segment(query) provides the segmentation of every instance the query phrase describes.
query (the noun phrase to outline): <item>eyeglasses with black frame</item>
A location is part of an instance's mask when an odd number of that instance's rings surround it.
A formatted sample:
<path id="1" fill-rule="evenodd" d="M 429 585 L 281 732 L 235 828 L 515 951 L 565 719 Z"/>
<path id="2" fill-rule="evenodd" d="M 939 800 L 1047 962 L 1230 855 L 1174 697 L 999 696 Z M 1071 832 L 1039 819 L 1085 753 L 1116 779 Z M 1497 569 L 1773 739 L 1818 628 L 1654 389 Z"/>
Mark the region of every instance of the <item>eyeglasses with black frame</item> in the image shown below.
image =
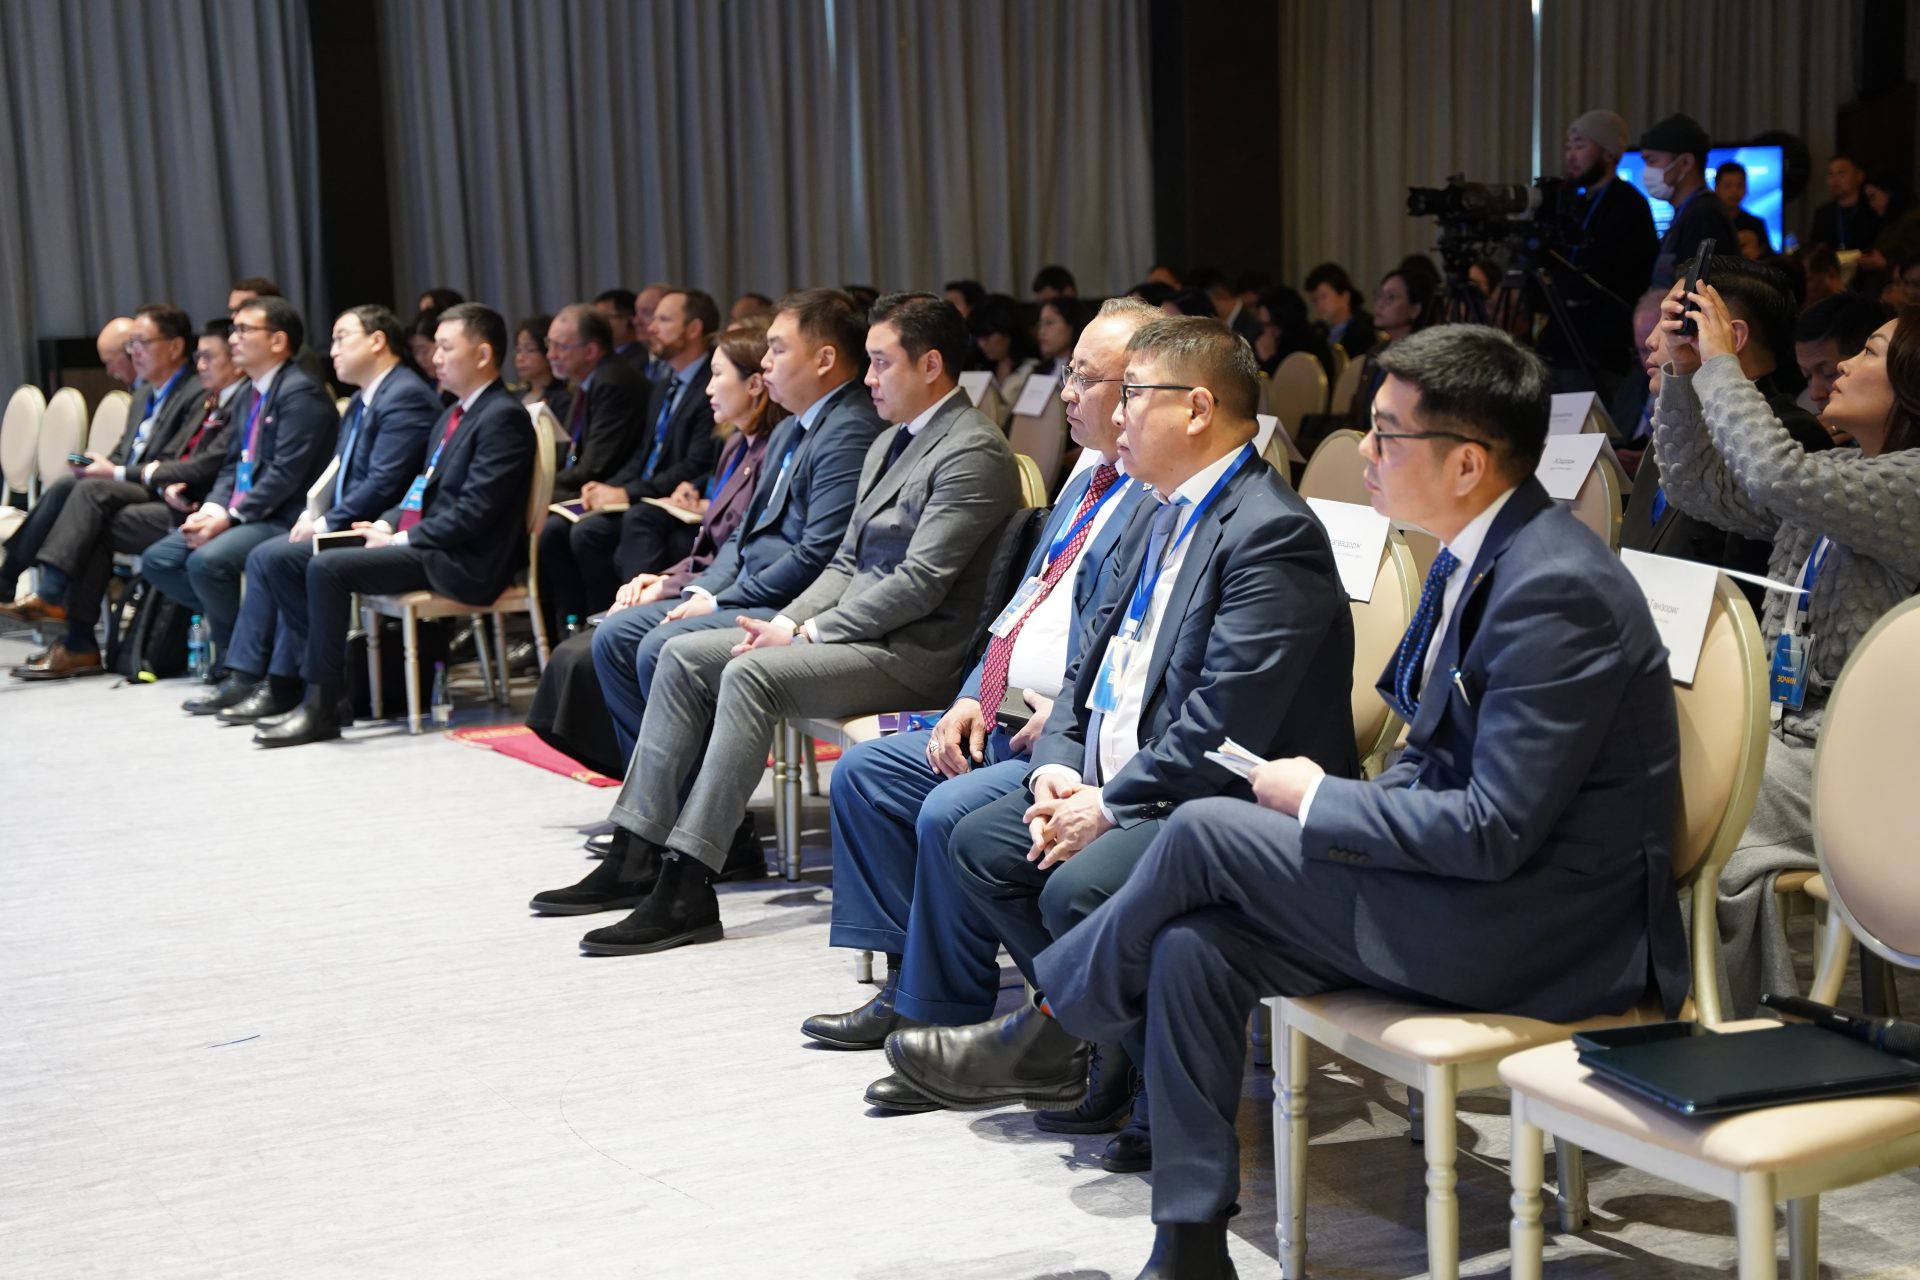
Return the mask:
<path id="1" fill-rule="evenodd" d="M 1200 389 L 1196 386 L 1184 384 L 1139 384 L 1122 381 L 1120 397 L 1123 408 L 1127 405 L 1134 395 L 1140 392 L 1156 390 L 1172 390 L 1189 391 Z"/>
<path id="2" fill-rule="evenodd" d="M 1395 441 L 1429 439 L 1448 439 L 1460 442 L 1480 445 L 1483 449 L 1488 447 L 1486 441 L 1462 433 L 1442 430 L 1427 430 L 1400 432 L 1385 431 L 1381 429 L 1376 411 L 1369 408 L 1369 435 L 1379 441 Z"/>

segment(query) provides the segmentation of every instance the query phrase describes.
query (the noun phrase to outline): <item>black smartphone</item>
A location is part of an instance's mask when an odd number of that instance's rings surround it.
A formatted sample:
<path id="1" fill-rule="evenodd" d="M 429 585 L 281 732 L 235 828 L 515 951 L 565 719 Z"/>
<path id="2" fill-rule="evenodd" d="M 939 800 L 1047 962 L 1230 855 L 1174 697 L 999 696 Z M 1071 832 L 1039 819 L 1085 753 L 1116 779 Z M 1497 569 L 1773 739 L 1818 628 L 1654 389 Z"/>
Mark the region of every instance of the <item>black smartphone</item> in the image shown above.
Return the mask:
<path id="1" fill-rule="evenodd" d="M 67 455 L 67 460 L 70 465 L 77 467 L 85 467 L 91 464 L 92 460 L 86 453 L 72 452 Z"/>
<path id="2" fill-rule="evenodd" d="M 1694 258 L 1689 265 L 1685 277 L 1685 295 L 1696 292 L 1700 284 L 1707 282 L 1706 263 L 1714 251 L 1716 242 L 1711 237 L 1702 241 Z M 1683 293 L 1683 314 L 1679 331 L 1680 336 L 1693 337 L 1697 335 L 1696 309 L 1686 301 Z"/>

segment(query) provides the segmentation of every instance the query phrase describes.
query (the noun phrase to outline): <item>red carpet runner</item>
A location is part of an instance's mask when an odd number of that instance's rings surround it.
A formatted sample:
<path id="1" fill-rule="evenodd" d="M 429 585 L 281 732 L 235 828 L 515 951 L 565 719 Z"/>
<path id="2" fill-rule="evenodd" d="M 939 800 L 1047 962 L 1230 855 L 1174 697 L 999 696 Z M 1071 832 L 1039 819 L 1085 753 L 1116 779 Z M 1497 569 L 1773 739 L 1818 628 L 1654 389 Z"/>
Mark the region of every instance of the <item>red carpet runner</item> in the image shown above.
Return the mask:
<path id="1" fill-rule="evenodd" d="M 549 746 L 524 725 L 499 725 L 451 731 L 447 736 L 466 745 L 493 750 L 508 757 L 595 787 L 618 787 L 621 781 L 586 768 L 575 760 Z M 816 760 L 823 762 L 837 760 L 841 754 L 840 748 L 816 741 Z"/>

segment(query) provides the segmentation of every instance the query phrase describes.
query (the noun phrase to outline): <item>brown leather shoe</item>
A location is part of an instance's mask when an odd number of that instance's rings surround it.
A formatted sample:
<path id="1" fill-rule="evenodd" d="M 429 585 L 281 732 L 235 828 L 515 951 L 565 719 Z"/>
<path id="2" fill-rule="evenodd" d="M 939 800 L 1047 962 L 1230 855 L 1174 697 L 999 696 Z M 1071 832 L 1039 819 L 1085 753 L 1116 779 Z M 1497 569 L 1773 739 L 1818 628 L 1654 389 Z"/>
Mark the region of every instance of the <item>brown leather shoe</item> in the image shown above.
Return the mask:
<path id="1" fill-rule="evenodd" d="M 14 678 L 29 681 L 51 681 L 106 674 L 101 654 L 98 650 L 82 652 L 69 651 L 63 643 L 54 643 L 46 654 L 44 661 L 14 668 L 11 673 Z"/>
<path id="2" fill-rule="evenodd" d="M 46 622 L 66 622 L 68 613 L 64 606 L 43 600 L 36 594 L 30 594 L 24 598 L 17 601 L 0 605 L 0 616 L 31 624 Z"/>

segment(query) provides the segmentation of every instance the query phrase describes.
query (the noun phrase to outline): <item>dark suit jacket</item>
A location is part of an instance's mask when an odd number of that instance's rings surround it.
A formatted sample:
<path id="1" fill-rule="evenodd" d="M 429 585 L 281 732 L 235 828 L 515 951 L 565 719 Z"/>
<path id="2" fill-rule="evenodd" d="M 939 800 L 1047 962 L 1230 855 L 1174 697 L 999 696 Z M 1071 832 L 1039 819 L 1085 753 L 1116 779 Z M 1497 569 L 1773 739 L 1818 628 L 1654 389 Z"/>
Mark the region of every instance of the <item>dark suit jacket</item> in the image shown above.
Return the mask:
<path id="1" fill-rule="evenodd" d="M 205 408 L 206 392 L 195 396 L 196 412 L 188 416 L 187 423 L 162 445 L 157 456 L 150 444 L 148 461 L 160 460 L 145 483 L 158 495 L 173 483 L 184 483 L 187 498 L 195 504 L 203 502 L 226 465 L 227 453 L 237 417 L 250 397 L 244 386 L 223 404 L 218 403 L 210 410 Z M 183 521 L 186 513 L 174 512 L 175 523 Z"/>
<path id="2" fill-rule="evenodd" d="M 1660 244 L 1647 199 L 1635 186 L 1617 177 L 1603 185 L 1583 219 L 1587 240 L 1572 250 L 1571 259 L 1580 272 L 1555 272 L 1574 332 L 1578 334 L 1590 359 L 1598 368 L 1622 375 L 1639 365 L 1632 338 L 1631 311 L 1640 295 L 1646 291 Z M 1556 320 L 1541 335 L 1540 350 L 1551 362 L 1562 367 L 1574 367 L 1573 344 Z M 1614 301 L 1591 287 L 1587 276 L 1619 300 Z M 1737 246 L 1726 246 L 1729 253 L 1737 253 Z"/>
<path id="3" fill-rule="evenodd" d="M 1074 624 L 1069 632 L 1067 649 L 1063 661 L 1063 672 L 1071 669 L 1079 654 L 1079 643 L 1084 626 L 1091 618 L 1107 588 L 1118 572 L 1113 560 L 1134 509 L 1146 498 L 1147 488 L 1122 476 L 1117 484 L 1126 484 L 1126 490 L 1106 500 L 1111 509 L 1099 531 L 1083 548 L 1071 579 Z M 1094 471 L 1090 466 L 1071 479 L 1063 488 L 1038 537 L 1032 553 L 1019 577 L 1012 584 L 1016 589 L 1027 580 L 1042 575 L 1053 540 L 1062 533 L 1086 494 Z M 976 662 L 965 679 L 958 697 L 979 698 L 984 662 Z M 997 708 L 984 708 L 990 716 Z"/>
<path id="4" fill-rule="evenodd" d="M 956 689 L 983 605 L 994 537 L 1009 514 L 1021 505 L 1017 468 L 1004 433 L 960 392 L 945 400 L 890 467 L 885 464 L 895 433 L 882 431 L 868 448 L 852 516 L 834 557 L 819 577 L 781 611 L 798 623 L 811 622 L 820 643 L 864 643 L 878 649 L 877 664 L 911 687 Z"/>
<path id="5" fill-rule="evenodd" d="M 1703 239 L 1715 239 L 1715 253 L 1738 254 L 1738 242 L 1733 223 L 1726 206 L 1711 189 L 1703 188 L 1677 211 L 1661 241 L 1649 287 L 1663 290 L 1682 277 Z"/>
<path id="6" fill-rule="evenodd" d="M 536 454 L 536 435 L 526 408 L 498 380 L 482 391 L 449 439 L 424 489 L 420 521 L 407 533 L 407 546 L 420 551 L 428 579 L 435 592 L 472 605 L 492 604 L 528 563 L 526 511 Z M 380 517 L 391 527 L 399 528 L 401 513 L 397 507 Z M 438 443 L 446 428 L 446 415 L 433 427 L 430 439 Z"/>
<path id="7" fill-rule="evenodd" d="M 335 445 L 339 421 L 333 401 L 298 365 L 290 362 L 280 367 L 267 391 L 257 424 L 258 452 L 253 461 L 253 486 L 244 498 L 234 501 L 238 468 L 246 443 L 252 406 L 250 388 L 239 393 L 246 404 L 238 408 L 225 464 L 207 499 L 234 508 L 243 522 L 265 522 L 290 527 L 304 507 L 307 491 L 326 466 Z"/>
<path id="8" fill-rule="evenodd" d="M 1638 585 L 1602 543 L 1529 477 L 1496 515 L 1444 634 L 1401 761 L 1372 782 L 1327 779 L 1320 785 L 1301 831 L 1304 856 L 1351 869 L 1358 944 L 1381 979 L 1452 1004 L 1555 1021 L 1626 1010 L 1656 988 L 1669 1017 L 1676 1014 L 1689 986 L 1689 967 L 1669 858 L 1678 775 L 1678 730 L 1667 658 Z"/>
<path id="9" fill-rule="evenodd" d="M 1140 751 L 1104 783 L 1103 801 L 1122 827 L 1167 816 L 1181 801 L 1215 795 L 1252 799 L 1247 782 L 1203 757 L 1229 737 L 1268 758 L 1308 755 L 1333 775 L 1352 776 L 1360 771 L 1350 710 L 1354 640 L 1351 611 L 1325 530 L 1304 501 L 1256 456 L 1242 465 L 1190 534 L 1166 609 L 1152 632 L 1147 691 L 1139 724 Z M 1137 505 L 1113 562 L 1112 584 L 1083 634 L 1078 658 L 1033 755 L 1033 765 L 1059 764 L 1082 770 L 1090 718 L 1088 699 L 1107 643 L 1118 633 L 1143 564 L 1157 499 Z"/>
<path id="10" fill-rule="evenodd" d="M 572 422 L 573 403 L 555 412 L 564 432 L 570 425 L 580 434 L 577 446 L 563 441 L 555 488 L 555 502 L 575 499 L 588 481 L 608 482 L 647 438 L 650 388 L 645 378 L 625 360 L 616 356 L 603 359 L 587 381 L 579 422 Z"/>
<path id="11" fill-rule="evenodd" d="M 139 465 L 168 457 L 168 446 L 184 439 L 201 420 L 204 395 L 202 385 L 192 367 L 185 367 L 167 399 L 159 405 L 155 422 L 139 461 Z M 132 390 L 128 417 L 122 437 L 108 457 L 117 465 L 126 465 L 137 438 L 148 395 L 158 389 L 143 380 L 136 383 Z M 137 479 L 130 470 L 128 478 Z"/>
<path id="12" fill-rule="evenodd" d="M 1357 359 L 1373 349 L 1378 344 L 1378 334 L 1371 313 L 1357 306 L 1352 312 L 1349 320 L 1337 341 L 1329 332 L 1328 339 L 1330 345 L 1337 345 L 1344 349 L 1350 359 Z"/>
<path id="13" fill-rule="evenodd" d="M 796 415 L 782 422 L 771 439 L 747 515 L 721 547 L 711 567 L 692 584 L 713 595 L 718 606 L 731 609 L 778 608 L 795 598 L 820 575 L 847 530 L 866 452 L 884 425 L 860 381 L 852 380 L 833 391 L 811 427 L 803 430 Z M 779 482 L 782 460 L 793 449 L 785 484 Z"/>
<path id="14" fill-rule="evenodd" d="M 424 470 L 429 432 L 442 411 L 438 396 L 425 380 L 403 364 L 391 369 L 377 387 L 373 402 L 366 407 L 351 441 L 352 457 L 343 457 L 323 516 L 330 530 L 346 530 L 356 521 L 371 521 L 402 500 L 413 478 Z M 348 447 L 347 427 L 362 402 L 361 392 L 356 392 L 349 404 L 339 437 L 340 450 Z"/>
<path id="15" fill-rule="evenodd" d="M 710 354 L 688 369 L 685 383 L 660 437 L 654 429 L 672 382 L 666 379 L 653 383 L 636 449 L 609 483 L 625 488 L 632 501 L 671 494 L 683 481 L 699 485 L 712 470 L 719 451 L 719 440 L 715 438 L 712 408 L 705 394 L 711 366 Z M 653 475 L 643 474 L 657 440 L 665 439 Z"/>
<path id="16" fill-rule="evenodd" d="M 1808 245 L 1823 244 L 1836 249 L 1846 248 L 1864 251 L 1872 249 L 1884 224 L 1863 193 L 1854 206 L 1843 210 L 1835 200 L 1824 204 L 1815 211 L 1807 240 Z"/>

